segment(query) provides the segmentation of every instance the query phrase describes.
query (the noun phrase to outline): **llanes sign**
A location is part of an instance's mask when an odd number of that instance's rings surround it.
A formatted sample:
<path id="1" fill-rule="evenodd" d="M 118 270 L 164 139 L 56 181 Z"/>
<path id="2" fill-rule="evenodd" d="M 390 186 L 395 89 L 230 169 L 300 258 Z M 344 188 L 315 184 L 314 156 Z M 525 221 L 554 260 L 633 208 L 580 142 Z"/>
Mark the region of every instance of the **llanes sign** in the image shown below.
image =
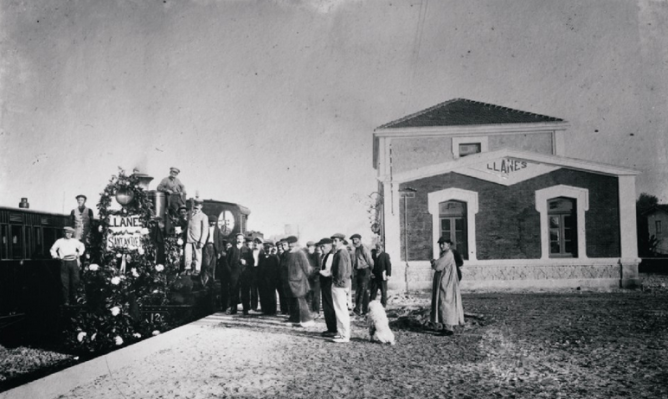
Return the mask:
<path id="1" fill-rule="evenodd" d="M 143 247 L 142 240 L 143 235 L 148 234 L 148 230 L 141 221 L 139 215 L 128 215 L 124 216 L 118 215 L 110 215 L 108 219 L 108 227 L 109 231 L 107 237 L 107 250 L 114 248 L 139 249 Z"/>
<path id="2" fill-rule="evenodd" d="M 455 170 L 459 173 L 484 180 L 493 182 L 508 186 L 557 170 L 559 166 L 548 165 L 518 158 L 508 157 L 501 157 L 496 159 Z"/>

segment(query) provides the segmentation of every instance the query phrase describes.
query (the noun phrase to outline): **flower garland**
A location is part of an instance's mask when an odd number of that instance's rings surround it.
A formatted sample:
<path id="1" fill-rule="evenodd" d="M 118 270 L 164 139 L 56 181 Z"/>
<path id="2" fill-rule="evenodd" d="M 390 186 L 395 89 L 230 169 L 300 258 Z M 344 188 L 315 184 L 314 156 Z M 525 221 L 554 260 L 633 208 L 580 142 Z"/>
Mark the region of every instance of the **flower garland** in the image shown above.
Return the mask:
<path id="1" fill-rule="evenodd" d="M 81 280 L 82 289 L 77 300 L 80 306 L 79 310 L 71 319 L 72 323 L 66 332 L 67 342 L 73 349 L 94 352 L 108 350 L 158 333 L 167 327 L 163 318 L 157 317 L 145 321 L 141 316 L 140 307 L 146 305 L 163 305 L 167 302 L 169 285 L 176 277 L 180 259 L 176 247 L 176 239 L 170 238 L 165 240 L 167 260 L 164 264 L 158 264 L 155 243 L 156 229 L 160 228 L 153 218 L 152 204 L 147 193 L 139 184 L 139 179 L 134 175 L 127 176 L 121 168 L 117 176 L 112 176 L 108 184 L 100 195 L 98 206 L 100 218 L 98 231 L 91 243 L 90 257 L 85 260 Z M 110 219 L 118 216 L 137 218 L 142 227 L 133 227 L 129 233 L 139 237 L 139 245 L 115 246 L 112 238 L 124 233 L 111 230 Z M 115 196 L 124 199 L 125 205 L 119 210 L 109 209 Z"/>

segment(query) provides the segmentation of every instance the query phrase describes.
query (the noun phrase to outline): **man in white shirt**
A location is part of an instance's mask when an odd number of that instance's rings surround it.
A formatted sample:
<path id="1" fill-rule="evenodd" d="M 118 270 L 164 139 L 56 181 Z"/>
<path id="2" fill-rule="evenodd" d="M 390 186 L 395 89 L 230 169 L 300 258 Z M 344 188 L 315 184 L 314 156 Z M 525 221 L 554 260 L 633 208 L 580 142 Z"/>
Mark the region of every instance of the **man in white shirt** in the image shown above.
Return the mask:
<path id="1" fill-rule="evenodd" d="M 322 302 L 323 312 L 327 328 L 328 329 L 321 334 L 326 337 L 333 337 L 337 335 L 337 326 L 336 315 L 333 303 L 331 286 L 332 286 L 331 268 L 333 260 L 332 247 L 332 240 L 329 238 L 324 238 L 317 244 L 320 246 L 322 254 L 320 276 L 320 283 Z"/>
<path id="2" fill-rule="evenodd" d="M 202 212 L 203 201 L 196 199 L 194 208 L 189 221 L 186 235 L 185 254 L 185 271 L 189 274 L 194 262 L 194 275 L 199 275 L 202 263 L 202 249 L 208 237 L 209 227 L 209 223 L 207 215 Z"/>
<path id="3" fill-rule="evenodd" d="M 71 302 L 75 301 L 74 295 L 80 280 L 78 259 L 85 251 L 85 245 L 73 237 L 75 229 L 71 227 L 65 227 L 64 230 L 65 237 L 57 240 L 53 245 L 50 250 L 52 258 L 61 260 L 60 270 L 60 274 L 62 286 L 62 294 L 65 306 L 69 306 Z"/>

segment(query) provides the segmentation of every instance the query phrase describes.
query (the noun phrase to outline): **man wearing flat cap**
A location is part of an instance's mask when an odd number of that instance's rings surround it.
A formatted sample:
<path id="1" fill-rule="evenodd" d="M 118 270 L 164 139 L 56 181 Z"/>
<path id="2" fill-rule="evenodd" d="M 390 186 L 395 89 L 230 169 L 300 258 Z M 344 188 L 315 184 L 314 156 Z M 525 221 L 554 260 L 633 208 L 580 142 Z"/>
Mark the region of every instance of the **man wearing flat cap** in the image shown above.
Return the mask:
<path id="1" fill-rule="evenodd" d="M 156 190 L 165 194 L 168 213 L 173 217 L 176 217 L 180 206 L 185 206 L 186 192 L 185 186 L 182 183 L 177 177 L 180 172 L 179 168 L 170 167 L 170 176 L 163 178 L 157 187 Z M 172 232 L 171 226 L 167 229 Z"/>
<path id="2" fill-rule="evenodd" d="M 352 234 L 351 238 L 354 249 L 352 260 L 354 278 L 355 300 L 355 307 L 354 312 L 358 315 L 364 315 L 368 312 L 369 294 L 369 287 L 370 275 L 374 265 L 370 250 L 361 241 L 361 236 L 358 234 Z"/>
<path id="3" fill-rule="evenodd" d="M 289 290 L 288 294 L 291 299 L 290 314 L 290 319 L 295 322 L 295 327 L 309 327 L 315 324 L 312 319 L 311 313 L 305 298 L 310 288 L 308 278 L 311 273 L 311 268 L 305 252 L 299 248 L 298 238 L 294 236 L 289 236 L 287 240 L 289 247 L 289 251 L 285 253 L 286 260 L 288 283 Z"/>
<path id="4" fill-rule="evenodd" d="M 337 321 L 337 331 L 338 335 L 333 338 L 333 341 L 337 343 L 347 343 L 350 339 L 350 318 L 347 304 L 349 291 L 351 286 L 351 272 L 352 268 L 349 252 L 344 244 L 345 238 L 344 234 L 337 233 L 331 237 L 334 248 L 334 256 L 331 267 L 332 281 L 332 298 Z"/>
<path id="5" fill-rule="evenodd" d="M 50 249 L 51 256 L 55 259 L 60 259 L 60 275 L 62 286 L 62 295 L 63 301 L 66 306 L 75 301 L 74 295 L 80 280 L 79 275 L 79 267 L 78 258 L 85 253 L 85 246 L 77 239 L 73 237 L 75 229 L 71 227 L 64 227 L 64 237 L 57 240 Z"/>
<path id="6" fill-rule="evenodd" d="M 76 196 L 78 206 L 70 212 L 70 223 L 74 228 L 74 238 L 89 245 L 90 239 L 91 223 L 94 217 L 93 212 L 91 209 L 85 206 L 87 198 L 85 195 L 81 194 Z"/>
<path id="7" fill-rule="evenodd" d="M 264 241 L 264 250 L 259 260 L 258 270 L 260 278 L 259 286 L 260 288 L 260 299 L 262 313 L 268 315 L 275 315 L 277 311 L 277 304 L 276 300 L 277 290 L 279 294 L 280 276 L 280 260 L 276 254 L 272 251 L 274 244 L 271 240 Z"/>

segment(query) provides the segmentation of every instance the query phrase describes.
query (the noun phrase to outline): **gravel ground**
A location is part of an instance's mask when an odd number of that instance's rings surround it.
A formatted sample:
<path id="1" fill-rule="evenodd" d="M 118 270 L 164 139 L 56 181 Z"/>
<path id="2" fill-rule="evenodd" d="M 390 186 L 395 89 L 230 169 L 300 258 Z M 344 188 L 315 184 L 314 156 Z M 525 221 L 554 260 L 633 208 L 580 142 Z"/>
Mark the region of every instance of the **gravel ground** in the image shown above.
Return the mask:
<path id="1" fill-rule="evenodd" d="M 606 292 L 516 293 L 467 294 L 463 296 L 465 312 L 483 317 L 467 318 L 467 325 L 453 337 L 440 337 L 429 331 L 394 330 L 398 345 L 390 346 L 370 342 L 364 320 L 353 322 L 352 341 L 348 344 L 335 344 L 319 337 L 325 323 L 321 318 L 315 328 L 298 329 L 281 322 L 282 318 L 218 316 L 219 320 L 188 340 L 74 390 L 61 397 L 72 398 L 360 398 L 420 398 L 443 397 L 480 398 L 619 398 L 623 397 L 668 398 L 668 291 L 663 276 L 647 280 L 643 290 Z M 387 313 L 419 314 L 427 298 L 396 296 Z"/>

